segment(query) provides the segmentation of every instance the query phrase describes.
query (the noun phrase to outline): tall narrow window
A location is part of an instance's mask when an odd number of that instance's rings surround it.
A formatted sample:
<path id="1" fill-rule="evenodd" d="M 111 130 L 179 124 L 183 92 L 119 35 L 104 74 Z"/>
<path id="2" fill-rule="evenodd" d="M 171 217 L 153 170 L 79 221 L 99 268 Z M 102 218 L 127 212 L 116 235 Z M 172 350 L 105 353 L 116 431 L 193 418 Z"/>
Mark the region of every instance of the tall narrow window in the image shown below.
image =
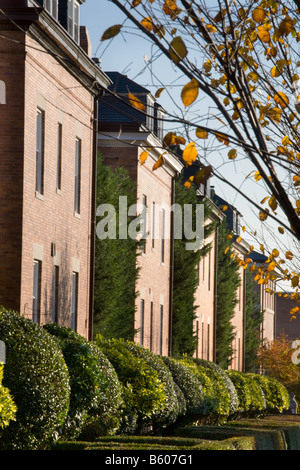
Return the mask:
<path id="1" fill-rule="evenodd" d="M 160 305 L 160 326 L 159 343 L 159 354 L 162 355 L 163 343 L 163 305 Z"/>
<path id="2" fill-rule="evenodd" d="M 62 164 L 62 124 L 58 122 L 57 131 L 57 169 L 56 186 L 57 190 L 61 190 L 61 184 Z"/>
<path id="3" fill-rule="evenodd" d="M 165 259 L 165 209 L 162 209 L 161 222 L 161 262 L 164 263 Z"/>
<path id="4" fill-rule="evenodd" d="M 156 210 L 155 202 L 153 202 L 152 205 L 151 223 L 151 237 L 152 247 L 154 250 L 155 246 L 155 232 L 156 228 L 155 224 Z"/>
<path id="5" fill-rule="evenodd" d="M 41 286 L 41 261 L 37 260 L 34 260 L 33 267 L 33 295 L 32 314 L 32 318 L 33 322 L 40 324 L 40 308 Z"/>
<path id="6" fill-rule="evenodd" d="M 44 176 L 44 128 L 45 114 L 43 110 L 37 109 L 36 132 L 36 190 L 39 194 L 43 194 L 43 190 L 44 182 L 43 184 Z"/>
<path id="7" fill-rule="evenodd" d="M 71 324 L 71 328 L 75 331 L 77 330 L 77 326 L 78 306 L 78 286 L 79 276 L 77 272 L 73 272 L 72 277 L 72 313 Z"/>
<path id="8" fill-rule="evenodd" d="M 153 302 L 151 302 L 150 307 L 150 349 L 152 352 L 153 348 L 153 327 L 154 311 L 154 307 Z"/>
<path id="9" fill-rule="evenodd" d="M 146 247 L 147 229 L 147 196 L 145 195 L 143 195 L 143 199 L 142 204 L 143 204 L 142 221 L 142 253 L 146 254 Z"/>
<path id="10" fill-rule="evenodd" d="M 58 18 L 58 0 L 46 0 L 45 5 L 46 10 L 56 19 Z"/>
<path id="11" fill-rule="evenodd" d="M 209 360 L 210 346 L 210 324 L 208 324 L 207 327 L 207 360 Z"/>
<path id="12" fill-rule="evenodd" d="M 68 31 L 69 33 L 77 43 L 79 43 L 79 39 L 80 19 L 80 10 L 79 3 L 75 0 L 68 0 Z"/>
<path id="13" fill-rule="evenodd" d="M 144 339 L 144 299 L 141 299 L 140 306 L 140 345 L 143 345 Z"/>
<path id="14" fill-rule="evenodd" d="M 81 180 L 81 140 L 78 138 L 76 138 L 75 155 L 75 194 L 74 207 L 75 213 L 80 213 L 80 199 L 81 183 L 80 178 Z"/>
<path id="15" fill-rule="evenodd" d="M 53 296 L 52 315 L 52 319 L 53 323 L 58 323 L 58 313 L 59 285 L 59 266 L 54 266 L 53 273 Z"/>
<path id="16" fill-rule="evenodd" d="M 208 259 L 208 291 L 212 290 L 211 289 L 211 253 L 209 250 Z"/>

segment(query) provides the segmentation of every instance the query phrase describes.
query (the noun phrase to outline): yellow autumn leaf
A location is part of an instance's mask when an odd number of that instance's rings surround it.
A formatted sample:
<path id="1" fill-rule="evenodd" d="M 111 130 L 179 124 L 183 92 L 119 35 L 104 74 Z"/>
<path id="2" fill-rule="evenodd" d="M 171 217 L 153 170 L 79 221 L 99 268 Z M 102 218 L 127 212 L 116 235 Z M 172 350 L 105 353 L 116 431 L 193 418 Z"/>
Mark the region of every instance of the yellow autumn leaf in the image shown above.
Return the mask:
<path id="1" fill-rule="evenodd" d="M 140 101 L 136 96 L 129 92 L 128 94 L 129 100 L 132 106 L 139 110 L 145 111 L 146 109 L 146 108 L 145 104 Z"/>
<path id="2" fill-rule="evenodd" d="M 265 10 L 261 7 L 258 7 L 254 9 L 252 13 L 252 19 L 257 23 L 262 23 L 265 19 L 267 15 Z"/>
<path id="3" fill-rule="evenodd" d="M 208 131 L 205 130 L 198 127 L 196 130 L 196 136 L 201 139 L 207 139 L 208 137 Z"/>
<path id="4" fill-rule="evenodd" d="M 182 60 L 185 58 L 188 53 L 187 49 L 184 42 L 180 36 L 177 36 L 171 41 L 169 49 L 169 54 L 172 61 L 176 64 L 177 64 Z"/>
<path id="5" fill-rule="evenodd" d="M 158 89 L 155 94 L 155 98 L 159 98 L 161 94 L 165 89 L 165 87 L 162 87 Z"/>
<path id="6" fill-rule="evenodd" d="M 206 28 L 209 33 L 215 33 L 217 32 L 217 28 L 214 26 L 210 24 L 208 24 L 207 23 Z"/>
<path id="7" fill-rule="evenodd" d="M 280 76 L 282 74 L 282 70 L 280 69 L 275 65 L 271 70 L 271 77 L 275 78 Z"/>
<path id="8" fill-rule="evenodd" d="M 272 254 L 274 258 L 275 256 L 275 258 L 279 256 L 279 250 L 275 248 L 275 249 L 272 250 Z"/>
<path id="9" fill-rule="evenodd" d="M 275 211 L 277 207 L 277 205 L 278 205 L 275 197 L 274 196 L 271 196 L 270 200 L 269 198 L 269 205 L 273 211 Z"/>
<path id="10" fill-rule="evenodd" d="M 293 31 L 294 27 L 293 21 L 291 17 L 287 15 L 284 20 L 282 20 L 279 26 L 279 30 L 281 34 L 286 36 L 290 34 Z"/>
<path id="11" fill-rule="evenodd" d="M 228 239 L 232 239 L 233 235 L 232 237 L 232 234 L 228 234 L 226 238 Z"/>
<path id="12" fill-rule="evenodd" d="M 237 156 L 237 150 L 235 149 L 231 149 L 228 154 L 228 158 L 234 160 Z"/>
<path id="13" fill-rule="evenodd" d="M 260 172 L 258 171 L 256 171 L 254 175 L 255 180 L 258 181 L 262 178 Z"/>
<path id="14" fill-rule="evenodd" d="M 189 179 L 184 182 L 184 186 L 188 188 L 188 189 L 190 188 L 192 183 L 194 179 L 194 176 L 193 175 L 189 177 Z"/>
<path id="15" fill-rule="evenodd" d="M 140 155 L 140 157 L 139 157 L 141 165 L 143 165 L 147 159 L 148 157 L 149 152 L 147 151 L 143 151 Z"/>
<path id="16" fill-rule="evenodd" d="M 181 98 L 183 103 L 186 107 L 191 105 L 197 98 L 199 91 L 199 85 L 197 80 L 193 78 L 192 80 L 183 87 L 181 94 Z"/>
<path id="17" fill-rule="evenodd" d="M 289 98 L 282 92 L 279 91 L 275 93 L 274 100 L 278 106 L 279 106 L 283 109 L 285 109 L 289 104 Z"/>
<path id="18" fill-rule="evenodd" d="M 163 166 L 164 162 L 163 157 L 161 154 L 160 156 L 153 166 L 153 171 L 154 171 L 160 167 Z"/>
<path id="19" fill-rule="evenodd" d="M 257 27 L 258 35 L 260 40 L 265 43 L 270 43 L 271 39 L 270 33 L 269 32 L 264 25 Z"/>
<path id="20" fill-rule="evenodd" d="M 286 258 L 290 260 L 294 259 L 293 258 L 293 254 L 289 251 L 287 251 L 286 254 Z"/>
<path id="21" fill-rule="evenodd" d="M 292 287 L 294 287 L 294 288 L 298 286 L 299 284 L 299 277 L 298 275 L 294 275 L 292 279 L 291 280 Z"/>
<path id="22" fill-rule="evenodd" d="M 101 41 L 107 40 L 112 38 L 117 35 L 120 31 L 122 27 L 122 25 L 118 24 L 113 26 L 112 26 L 107 29 L 106 29 L 101 38 Z"/>
<path id="23" fill-rule="evenodd" d="M 229 140 L 227 136 L 223 134 L 219 133 L 216 133 L 216 136 L 219 141 L 223 143 L 227 146 L 229 145 Z"/>
<path id="24" fill-rule="evenodd" d="M 284 228 L 282 227 L 278 227 L 278 230 L 280 234 L 284 234 Z"/>
<path id="25" fill-rule="evenodd" d="M 212 166 L 209 165 L 204 167 L 196 173 L 195 178 L 195 182 L 198 186 L 205 183 L 211 175 L 213 170 L 212 171 Z"/>
<path id="26" fill-rule="evenodd" d="M 261 221 L 265 221 L 266 220 L 268 216 L 268 211 L 269 213 L 268 209 L 266 209 L 264 210 L 259 212 L 259 217 Z"/>
<path id="27" fill-rule="evenodd" d="M 291 142 L 288 136 L 284 136 L 282 140 L 282 144 L 285 146 L 289 145 L 290 143 L 291 145 Z"/>
<path id="28" fill-rule="evenodd" d="M 153 25 L 152 19 L 149 17 L 145 18 L 141 21 L 141 23 L 148 31 L 152 31 Z"/>
<path id="29" fill-rule="evenodd" d="M 192 165 L 192 163 L 196 161 L 197 155 L 197 150 L 194 142 L 190 142 L 185 148 L 183 152 L 182 157 L 186 165 L 188 166 Z"/>

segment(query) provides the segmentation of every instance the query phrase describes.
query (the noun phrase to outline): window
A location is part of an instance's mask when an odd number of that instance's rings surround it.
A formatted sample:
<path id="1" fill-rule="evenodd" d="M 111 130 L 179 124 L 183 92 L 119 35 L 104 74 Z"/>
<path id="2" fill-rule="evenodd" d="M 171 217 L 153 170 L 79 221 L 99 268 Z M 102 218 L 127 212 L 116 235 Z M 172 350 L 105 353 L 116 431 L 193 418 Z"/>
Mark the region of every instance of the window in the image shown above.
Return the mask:
<path id="1" fill-rule="evenodd" d="M 160 326 L 159 343 L 159 354 L 162 355 L 163 337 L 163 305 L 160 305 Z"/>
<path id="2" fill-rule="evenodd" d="M 44 111 L 37 109 L 36 133 L 36 192 L 43 195 L 44 185 L 44 139 L 45 115 Z"/>
<path id="3" fill-rule="evenodd" d="M 143 195 L 143 200 L 142 205 L 143 203 L 142 222 L 142 241 L 143 239 L 142 246 L 142 253 L 146 254 L 146 246 L 147 228 L 147 196 Z"/>
<path id="4" fill-rule="evenodd" d="M 58 323 L 58 299 L 59 279 L 59 268 L 58 266 L 54 266 L 53 273 L 53 296 L 52 315 L 52 319 L 53 323 Z"/>
<path id="5" fill-rule="evenodd" d="M 161 224 L 161 262 L 164 263 L 165 257 L 165 209 L 162 209 Z"/>
<path id="6" fill-rule="evenodd" d="M 57 132 L 57 169 L 56 188 L 57 190 L 61 190 L 61 182 L 62 162 L 62 124 L 58 123 Z"/>
<path id="7" fill-rule="evenodd" d="M 76 137 L 75 156 L 75 190 L 74 203 L 74 207 L 75 213 L 79 214 L 80 212 L 80 197 L 81 183 L 80 178 L 81 180 L 81 140 L 77 138 Z"/>
<path id="8" fill-rule="evenodd" d="M 153 324 L 154 310 L 154 306 L 152 301 L 151 300 L 150 309 L 150 346 L 149 348 L 152 352 L 153 348 Z"/>
<path id="9" fill-rule="evenodd" d="M 80 29 L 79 20 L 80 11 L 79 8 L 79 3 L 75 0 L 68 0 L 68 31 L 69 33 L 78 44 L 79 42 L 79 27 Z"/>
<path id="10" fill-rule="evenodd" d="M 45 3 L 45 7 L 48 12 L 56 19 L 58 19 L 58 0 L 46 0 Z"/>
<path id="11" fill-rule="evenodd" d="M 71 327 L 75 332 L 77 328 L 78 303 L 78 288 L 79 276 L 77 272 L 73 272 L 72 277 L 72 310 Z"/>
<path id="12" fill-rule="evenodd" d="M 41 261 L 37 260 L 34 260 L 33 269 L 33 296 L 32 315 L 32 321 L 39 324 L 40 320 L 40 308 L 41 286 Z"/>
<path id="13" fill-rule="evenodd" d="M 144 337 L 144 301 L 145 300 L 141 299 L 140 306 L 140 345 L 143 345 Z"/>
<path id="14" fill-rule="evenodd" d="M 155 221 L 156 213 L 155 208 L 156 210 L 155 202 L 153 202 L 152 205 L 151 223 L 151 233 L 152 249 L 156 248 L 155 247 L 155 231 L 156 230 Z"/>

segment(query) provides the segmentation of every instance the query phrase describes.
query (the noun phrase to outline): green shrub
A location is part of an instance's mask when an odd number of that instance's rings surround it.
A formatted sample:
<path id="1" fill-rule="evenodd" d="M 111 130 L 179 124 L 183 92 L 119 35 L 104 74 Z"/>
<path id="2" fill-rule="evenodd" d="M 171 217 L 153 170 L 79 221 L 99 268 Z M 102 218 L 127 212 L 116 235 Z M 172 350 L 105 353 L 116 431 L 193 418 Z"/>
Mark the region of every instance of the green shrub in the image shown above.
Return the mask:
<path id="1" fill-rule="evenodd" d="M 194 373 L 184 364 L 179 360 L 169 357 L 163 357 L 164 362 L 168 367 L 172 375 L 173 379 L 183 393 L 186 404 L 186 411 L 185 415 L 178 418 L 178 422 L 183 423 L 197 422 L 205 416 L 207 412 L 207 405 L 202 388 L 201 384 Z"/>
<path id="2" fill-rule="evenodd" d="M 253 374 L 249 373 L 245 373 L 245 377 L 248 381 L 248 385 L 250 390 L 251 401 L 248 413 L 249 416 L 254 417 L 261 416 L 259 415 L 263 414 L 266 409 L 266 401 L 264 393 L 259 383 L 254 379 Z"/>
<path id="3" fill-rule="evenodd" d="M 10 421 L 15 420 L 17 408 L 11 396 L 8 388 L 2 386 L 3 375 L 3 371 L 4 365 L 0 363 L 0 429 L 3 429 L 9 425 Z"/>
<path id="4" fill-rule="evenodd" d="M 193 359 L 197 365 L 200 365 L 207 368 L 210 372 L 214 372 L 213 376 L 214 376 L 218 384 L 218 396 L 220 400 L 220 407 L 218 413 L 221 416 L 232 415 L 237 411 L 239 404 L 237 392 L 230 378 L 220 366 L 210 361 L 202 359 Z"/>
<path id="5" fill-rule="evenodd" d="M 287 390 L 279 381 L 272 377 L 255 374 L 250 374 L 258 383 L 262 389 L 265 397 L 266 403 L 266 411 L 273 413 L 280 413 L 289 408 L 290 401 L 289 400 L 289 394 Z"/>
<path id="6" fill-rule="evenodd" d="M 81 433 L 91 438 L 96 435 L 104 435 L 113 433 L 119 428 L 120 422 L 120 413 L 122 403 L 121 392 L 121 385 L 114 369 L 106 357 L 94 343 L 88 341 L 73 330 L 64 326 L 59 326 L 56 324 L 48 324 L 43 327 L 56 338 L 60 346 L 66 362 L 69 371 L 71 391 L 69 412 L 63 430 L 64 437 L 73 437 L 77 436 Z"/>
<path id="7" fill-rule="evenodd" d="M 251 393 L 249 384 L 249 380 L 246 378 L 244 374 L 238 371 L 234 370 L 228 370 L 226 372 L 233 383 L 237 392 L 239 403 L 236 413 L 240 414 L 241 413 L 243 414 L 249 411 L 251 404 Z"/>
<path id="8" fill-rule="evenodd" d="M 124 408 L 121 423 L 121 432 L 126 433 L 132 433 L 140 429 L 145 425 L 151 423 L 154 416 L 165 408 L 167 398 L 164 389 L 164 384 L 159 378 L 157 371 L 150 367 L 142 357 L 137 357 L 127 348 L 125 339 L 104 339 L 99 334 L 96 338 L 96 344 L 107 357 L 114 367 L 123 386 L 122 390 L 124 402 Z"/>
<path id="9" fill-rule="evenodd" d="M 149 350 L 131 341 L 124 342 L 124 344 L 127 349 L 132 352 L 133 355 L 144 360 L 152 368 L 158 372 L 158 378 L 162 381 L 164 388 L 164 392 L 166 396 L 166 400 L 164 406 L 159 409 L 152 417 L 152 424 L 155 430 L 157 431 L 162 428 L 169 426 L 176 421 L 181 409 L 180 407 L 179 400 L 172 375 L 160 356 L 155 354 Z"/>
<path id="10" fill-rule="evenodd" d="M 184 365 L 190 369 L 192 373 L 196 376 L 199 381 L 200 382 L 207 406 L 206 415 L 209 419 L 205 419 L 205 421 L 210 421 L 210 418 L 218 414 L 219 400 L 216 394 L 216 381 L 215 377 L 209 376 L 208 370 L 204 367 L 196 364 L 193 360 L 188 358 L 185 358 L 180 360 Z"/>
<path id="11" fill-rule="evenodd" d="M 59 430 L 63 424 L 68 412 L 70 395 L 70 391 L 68 370 L 61 351 L 56 342 L 43 328 L 14 312 L 0 308 L 0 339 L 6 343 L 6 364 L 4 370 L 3 386 L 8 387 L 17 407 L 16 420 L 11 422 L 1 433 L 0 449 L 45 449 L 57 438 Z"/>

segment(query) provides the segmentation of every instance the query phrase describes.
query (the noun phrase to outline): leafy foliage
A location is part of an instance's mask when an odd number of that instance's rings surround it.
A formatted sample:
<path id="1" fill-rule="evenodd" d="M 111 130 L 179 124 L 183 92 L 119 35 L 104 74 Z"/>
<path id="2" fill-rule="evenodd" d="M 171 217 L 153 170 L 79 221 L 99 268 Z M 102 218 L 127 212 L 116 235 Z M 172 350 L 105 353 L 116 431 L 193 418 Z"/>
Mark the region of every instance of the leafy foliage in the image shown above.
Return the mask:
<path id="1" fill-rule="evenodd" d="M 194 330 L 194 322 L 197 306 L 195 303 L 195 292 L 198 284 L 197 269 L 196 269 L 201 257 L 205 255 L 211 248 L 210 244 L 207 244 L 202 248 L 198 250 L 187 250 L 185 245 L 187 240 L 184 236 L 174 240 L 174 275 L 173 298 L 172 333 L 172 352 L 173 356 L 180 356 L 184 354 L 192 356 L 195 351 L 197 340 Z M 182 178 L 176 181 L 175 190 L 175 202 L 182 207 L 185 204 L 191 204 L 193 213 L 193 230 L 195 230 L 195 210 L 196 204 L 201 203 L 198 199 L 195 186 L 191 186 L 189 190 L 185 188 Z M 204 236 L 205 240 L 213 229 L 213 224 L 206 224 L 205 229 Z M 206 221 L 209 214 L 208 207 L 204 203 L 204 217 Z"/>
<path id="2" fill-rule="evenodd" d="M 120 228 L 119 213 L 119 196 L 127 197 L 128 208 L 136 202 L 136 187 L 131 180 L 127 171 L 123 168 L 119 168 L 114 171 L 103 163 L 101 155 L 100 154 L 98 159 L 97 186 L 97 208 L 102 204 L 110 204 L 116 209 L 116 238 L 101 239 L 96 236 L 95 259 L 94 318 L 94 336 L 99 333 L 108 338 L 123 338 L 132 340 L 135 332 L 134 328 L 135 302 L 136 295 L 135 288 L 138 271 L 136 261 L 138 254 L 139 242 L 128 237 L 124 239 L 119 239 L 118 232 Z M 126 221 L 129 225 L 130 218 Z"/>
<path id="3" fill-rule="evenodd" d="M 0 363 L 0 437 L 1 435 L 1 430 L 8 426 L 11 420 L 15 420 L 17 408 L 11 396 L 10 392 L 8 388 L 2 386 L 3 375 L 3 371 L 4 365 Z"/>
<path id="4" fill-rule="evenodd" d="M 59 346 L 52 336 L 36 324 L 14 312 L 0 308 L 0 339 L 6 343 L 7 357 L 4 372 L 3 385 L 8 388 L 17 407 L 16 420 L 11 422 L 1 433 L 0 448 L 5 449 L 45 449 L 57 438 L 59 430 L 65 421 L 69 408 L 70 390 L 68 370 Z"/>
<path id="5" fill-rule="evenodd" d="M 77 437 L 80 433 L 85 435 L 95 433 L 98 435 L 102 435 L 114 433 L 118 429 L 122 403 L 121 392 L 121 387 L 116 372 L 106 357 L 93 342 L 89 342 L 73 330 L 64 326 L 59 326 L 55 324 L 48 324 L 43 327 L 57 339 L 65 359 L 69 371 L 71 391 L 69 412 L 63 427 L 63 432 L 64 438 Z"/>
<path id="6" fill-rule="evenodd" d="M 231 250 L 232 242 L 226 237 L 229 233 L 225 220 L 219 226 L 218 249 L 217 272 L 217 284 L 218 288 L 217 305 L 216 338 L 216 361 L 222 368 L 227 369 L 231 363 L 232 358 L 234 354 L 233 341 L 235 337 L 235 333 L 232 321 L 237 303 L 237 289 L 240 284 L 240 277 L 238 272 L 239 266 L 234 260 L 234 252 Z M 233 255 L 233 257 L 229 256 L 229 252 Z M 229 245 L 229 250 L 227 248 Z"/>
<path id="7" fill-rule="evenodd" d="M 122 394 L 124 402 L 124 407 L 121 422 L 121 432 L 133 432 L 142 426 L 151 423 L 155 415 L 165 408 L 167 396 L 163 382 L 160 380 L 158 372 L 145 361 L 143 357 L 137 357 L 127 346 L 127 342 L 122 339 L 105 339 L 98 335 L 95 340 L 97 345 L 100 349 L 107 357 L 114 367 L 122 384 Z"/>

